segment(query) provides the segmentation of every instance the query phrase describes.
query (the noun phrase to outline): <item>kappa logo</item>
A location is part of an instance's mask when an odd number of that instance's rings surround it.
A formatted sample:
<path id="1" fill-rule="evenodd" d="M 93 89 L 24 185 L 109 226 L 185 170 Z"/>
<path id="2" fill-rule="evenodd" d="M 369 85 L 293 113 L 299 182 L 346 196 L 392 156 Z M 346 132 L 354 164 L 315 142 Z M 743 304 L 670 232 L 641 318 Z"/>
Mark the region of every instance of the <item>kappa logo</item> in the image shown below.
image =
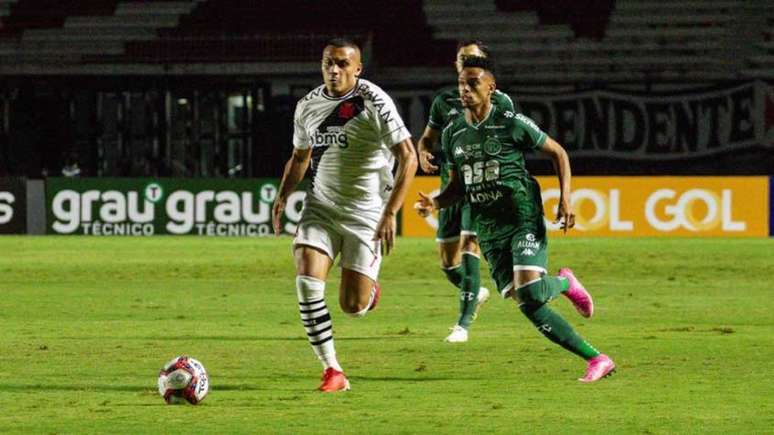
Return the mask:
<path id="1" fill-rule="evenodd" d="M 521 255 L 533 256 L 535 255 L 535 251 L 529 248 L 525 248 L 521 253 Z"/>
<path id="2" fill-rule="evenodd" d="M 456 146 L 454 150 L 454 156 L 457 156 L 464 155 L 464 151 L 461 146 Z"/>
<path id="3" fill-rule="evenodd" d="M 460 113 L 456 108 L 453 108 L 448 112 L 448 116 L 455 116 L 459 114 Z"/>

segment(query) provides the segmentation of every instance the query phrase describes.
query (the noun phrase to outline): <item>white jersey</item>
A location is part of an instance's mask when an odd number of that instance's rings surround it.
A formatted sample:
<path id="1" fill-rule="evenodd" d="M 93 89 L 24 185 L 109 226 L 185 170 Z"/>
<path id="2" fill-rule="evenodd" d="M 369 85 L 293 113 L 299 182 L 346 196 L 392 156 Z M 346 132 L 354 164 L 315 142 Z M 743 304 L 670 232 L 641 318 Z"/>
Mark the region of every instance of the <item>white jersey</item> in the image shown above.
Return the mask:
<path id="1" fill-rule="evenodd" d="M 323 85 L 313 90 L 298 102 L 295 112 L 293 145 L 299 149 L 312 149 L 312 184 L 307 194 L 309 199 L 345 212 L 368 211 L 380 213 L 393 187 L 393 175 L 394 157 L 390 149 L 410 136 L 391 98 L 380 88 L 367 80 L 359 79 L 352 91 L 342 97 L 334 98 L 325 94 Z"/>

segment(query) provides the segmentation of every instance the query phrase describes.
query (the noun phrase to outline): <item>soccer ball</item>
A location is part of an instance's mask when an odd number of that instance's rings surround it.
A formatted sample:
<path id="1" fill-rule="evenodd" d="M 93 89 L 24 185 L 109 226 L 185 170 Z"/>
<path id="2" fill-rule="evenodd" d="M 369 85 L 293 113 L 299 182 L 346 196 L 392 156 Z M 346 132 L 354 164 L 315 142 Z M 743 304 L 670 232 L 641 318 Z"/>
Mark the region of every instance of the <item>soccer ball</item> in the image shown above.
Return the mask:
<path id="1" fill-rule="evenodd" d="M 166 363 L 159 373 L 158 382 L 158 387 L 159 393 L 168 404 L 180 404 L 184 403 L 197 404 L 205 398 L 209 389 L 208 375 L 203 365 L 195 359 L 187 356 L 179 356 Z"/>

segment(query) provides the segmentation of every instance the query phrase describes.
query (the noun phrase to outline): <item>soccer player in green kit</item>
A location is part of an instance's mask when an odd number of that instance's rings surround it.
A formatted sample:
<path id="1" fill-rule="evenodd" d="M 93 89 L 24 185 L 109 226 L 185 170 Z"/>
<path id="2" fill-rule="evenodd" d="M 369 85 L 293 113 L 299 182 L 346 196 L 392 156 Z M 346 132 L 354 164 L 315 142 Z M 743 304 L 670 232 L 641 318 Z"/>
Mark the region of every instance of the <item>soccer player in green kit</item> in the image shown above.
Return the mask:
<path id="1" fill-rule="evenodd" d="M 468 330 L 480 307 L 489 298 L 489 290 L 480 286 L 480 250 L 470 220 L 469 211 L 465 203 L 459 203 L 439 211 L 436 239 L 439 246 L 442 268 L 449 281 L 460 290 L 460 316 L 445 341 L 453 343 L 468 341 Z M 431 106 L 429 121 L 418 143 L 419 163 L 425 173 L 436 173 L 440 168 L 432 163 L 433 156 L 432 151 L 440 136 L 441 131 L 455 118 L 465 112 L 460 98 L 459 89 L 455 86 L 441 91 L 435 97 Z M 465 40 L 458 44 L 455 65 L 458 75 L 461 70 L 464 59 L 471 56 L 489 57 L 489 49 L 480 40 Z M 514 111 L 514 106 L 508 95 L 495 89 L 491 96 L 491 102 L 503 110 Z M 441 190 L 448 184 L 449 163 L 441 154 L 440 165 Z"/>
<path id="2" fill-rule="evenodd" d="M 556 220 L 565 232 L 574 226 L 574 215 L 569 204 L 571 172 L 569 158 L 562 146 L 542 132 L 530 118 L 491 104 L 491 96 L 496 86 L 492 63 L 486 58 L 477 57 L 465 59 L 458 83 L 465 112 L 442 131 L 442 148 L 452 166 L 449 183 L 441 193 L 432 198 L 422 193 L 414 208 L 426 214 L 435 209 L 443 209 L 463 199 L 468 204 L 481 247 L 502 296 L 514 299 L 523 313 L 545 337 L 586 360 L 588 365 L 585 375 L 579 381 L 594 382 L 610 374 L 615 368 L 614 362 L 578 335 L 563 317 L 549 308 L 547 303 L 561 294 L 567 297 L 583 317 L 592 317 L 594 301 L 569 268 L 562 268 L 557 276 L 547 274 L 547 241 L 540 187 L 525 169 L 524 152 L 541 151 L 550 157 L 558 173 L 561 193 Z"/>

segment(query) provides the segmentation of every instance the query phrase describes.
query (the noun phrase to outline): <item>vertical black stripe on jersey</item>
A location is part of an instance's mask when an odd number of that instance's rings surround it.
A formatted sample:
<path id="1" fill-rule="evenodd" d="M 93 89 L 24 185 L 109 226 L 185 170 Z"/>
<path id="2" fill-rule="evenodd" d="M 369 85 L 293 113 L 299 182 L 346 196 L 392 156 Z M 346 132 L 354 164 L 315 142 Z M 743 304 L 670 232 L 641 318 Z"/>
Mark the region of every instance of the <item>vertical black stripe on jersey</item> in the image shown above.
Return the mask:
<path id="1" fill-rule="evenodd" d="M 365 107 L 363 98 L 358 95 L 342 101 L 332 109 L 330 113 L 317 128 L 317 132 L 321 134 L 327 133 L 329 127 L 341 127 L 364 111 Z M 312 151 L 311 174 L 311 183 L 313 187 L 319 163 L 323 155 L 328 149 L 330 145 L 319 145 L 315 144 Z"/>

